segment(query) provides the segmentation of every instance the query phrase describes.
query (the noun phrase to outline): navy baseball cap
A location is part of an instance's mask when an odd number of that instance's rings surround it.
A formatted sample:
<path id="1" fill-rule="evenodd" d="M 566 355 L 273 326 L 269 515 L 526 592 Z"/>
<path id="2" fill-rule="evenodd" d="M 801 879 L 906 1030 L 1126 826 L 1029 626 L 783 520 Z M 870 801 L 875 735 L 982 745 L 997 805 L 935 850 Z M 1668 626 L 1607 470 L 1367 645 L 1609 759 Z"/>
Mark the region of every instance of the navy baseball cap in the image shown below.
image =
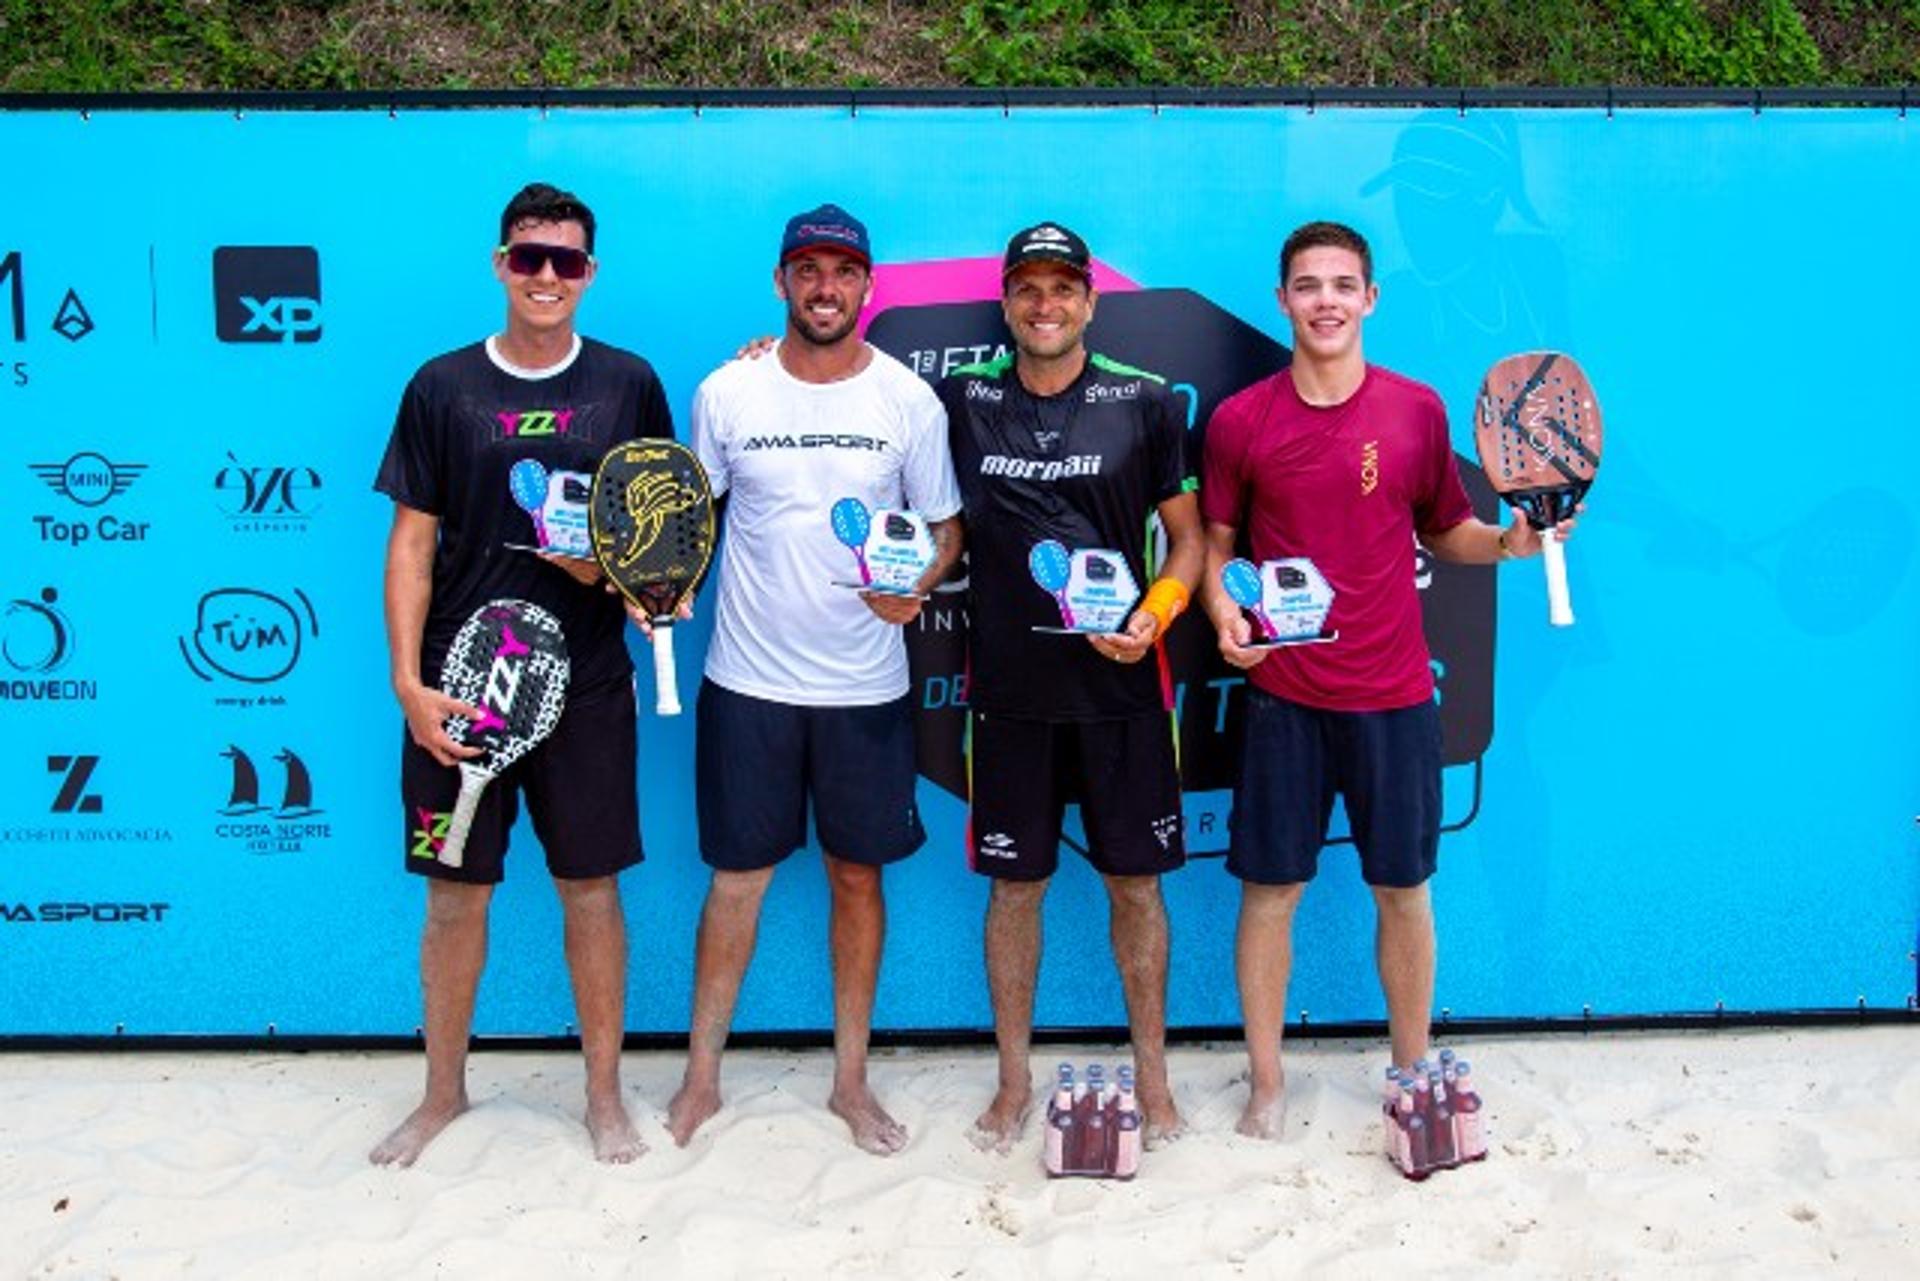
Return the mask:
<path id="1" fill-rule="evenodd" d="M 1047 222 L 1017 232 L 1008 243 L 1002 269 L 1003 279 L 1021 266 L 1033 262 L 1057 262 L 1070 268 L 1091 281 L 1090 253 L 1085 241 L 1074 232 L 1056 223 Z"/>
<path id="2" fill-rule="evenodd" d="M 866 266 L 871 266 L 871 253 L 867 229 L 859 220 L 837 205 L 830 203 L 792 217 L 787 222 L 780 249 L 780 261 L 784 263 L 796 254 L 813 248 L 829 248 L 853 257 Z"/>

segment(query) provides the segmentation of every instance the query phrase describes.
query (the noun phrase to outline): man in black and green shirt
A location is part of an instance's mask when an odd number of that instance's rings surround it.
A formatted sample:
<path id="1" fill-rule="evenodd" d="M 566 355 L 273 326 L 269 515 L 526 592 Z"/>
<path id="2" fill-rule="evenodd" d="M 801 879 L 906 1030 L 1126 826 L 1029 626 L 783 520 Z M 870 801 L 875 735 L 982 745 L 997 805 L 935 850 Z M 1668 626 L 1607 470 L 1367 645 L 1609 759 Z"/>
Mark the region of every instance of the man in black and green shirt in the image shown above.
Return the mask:
<path id="1" fill-rule="evenodd" d="M 986 922 L 986 955 L 999 1050 L 999 1091 L 976 1123 L 976 1141 L 1005 1151 L 1020 1132 L 1032 1098 L 1029 1046 L 1040 945 L 1040 908 L 1057 860 L 1065 805 L 1081 804 L 1089 859 L 1108 887 L 1114 950 L 1124 989 L 1136 1063 L 1139 1101 L 1150 1142 L 1171 1137 L 1181 1125 L 1167 1078 L 1164 1049 L 1168 930 L 1158 877 L 1185 861 L 1170 679 L 1161 640 L 1202 573 L 1205 547 L 1185 451 L 1185 409 L 1160 378 L 1086 351 L 1083 334 L 1097 303 L 1088 250 L 1080 236 L 1047 222 L 1015 235 L 1003 262 L 1003 311 L 1016 347 L 1012 356 L 958 370 L 940 384 L 969 538 L 972 801 L 969 863 L 994 881 Z M 1056 602 L 1028 574 L 1033 545 L 1049 538 L 1072 550 L 1105 549 L 1123 554 L 1136 582 L 1152 582 L 1117 633 L 1082 636 L 1036 633 L 1061 621 Z M 1158 514 L 1169 548 L 1156 580 L 1149 575 L 1149 521 Z"/>

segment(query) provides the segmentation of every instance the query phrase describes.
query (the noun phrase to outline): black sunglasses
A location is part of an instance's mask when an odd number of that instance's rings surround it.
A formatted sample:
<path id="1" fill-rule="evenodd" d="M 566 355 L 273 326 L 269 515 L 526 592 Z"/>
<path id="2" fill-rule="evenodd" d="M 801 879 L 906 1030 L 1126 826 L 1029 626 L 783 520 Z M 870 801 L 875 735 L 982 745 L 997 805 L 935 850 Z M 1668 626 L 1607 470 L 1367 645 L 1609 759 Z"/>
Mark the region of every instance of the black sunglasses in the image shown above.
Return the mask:
<path id="1" fill-rule="evenodd" d="M 585 276 L 593 258 L 582 249 L 531 242 L 523 242 L 499 247 L 504 255 L 508 269 L 515 274 L 532 276 L 540 273 L 543 264 L 551 262 L 556 277 L 566 280 L 578 280 Z"/>

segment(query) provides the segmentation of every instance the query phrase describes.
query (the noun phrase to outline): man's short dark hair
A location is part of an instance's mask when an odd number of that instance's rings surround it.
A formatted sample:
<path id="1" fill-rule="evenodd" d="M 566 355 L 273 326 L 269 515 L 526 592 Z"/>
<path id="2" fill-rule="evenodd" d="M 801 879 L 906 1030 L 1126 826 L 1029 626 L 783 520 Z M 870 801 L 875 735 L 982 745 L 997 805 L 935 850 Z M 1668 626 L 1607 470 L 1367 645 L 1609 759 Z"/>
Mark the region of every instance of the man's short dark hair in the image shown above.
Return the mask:
<path id="1" fill-rule="evenodd" d="M 1363 283 L 1372 284 L 1372 261 L 1370 248 L 1364 236 L 1347 225 L 1330 221 L 1313 221 L 1300 226 L 1289 235 L 1282 248 L 1279 260 L 1279 283 L 1284 287 L 1289 275 L 1291 262 L 1296 255 L 1311 248 L 1330 247 L 1345 249 L 1355 253 L 1361 260 Z"/>
<path id="2" fill-rule="evenodd" d="M 586 204 L 571 192 L 564 191 L 549 184 L 536 182 L 526 186 L 513 197 L 501 215 L 499 243 L 504 245 L 509 242 L 513 229 L 527 223 L 557 223 L 567 221 L 579 222 L 584 232 L 584 248 L 590 254 L 594 252 L 596 226 L 594 216 Z"/>

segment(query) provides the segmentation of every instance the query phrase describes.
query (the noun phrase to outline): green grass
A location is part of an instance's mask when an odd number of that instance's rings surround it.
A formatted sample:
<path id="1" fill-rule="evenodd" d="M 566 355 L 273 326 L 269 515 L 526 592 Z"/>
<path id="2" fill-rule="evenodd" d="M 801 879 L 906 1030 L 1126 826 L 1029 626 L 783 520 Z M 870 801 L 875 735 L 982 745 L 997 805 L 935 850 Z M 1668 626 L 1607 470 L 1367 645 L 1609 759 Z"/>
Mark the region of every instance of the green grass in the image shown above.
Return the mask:
<path id="1" fill-rule="evenodd" d="M 932 0 L 921 2 L 665 0 L 0 0 L 0 91 L 67 91 L 581 87 L 1062 86 L 1377 84 L 1428 85 L 1891 85 L 1920 82 L 1920 0 L 1314 0 L 1252 4 L 1235 0 Z"/>

